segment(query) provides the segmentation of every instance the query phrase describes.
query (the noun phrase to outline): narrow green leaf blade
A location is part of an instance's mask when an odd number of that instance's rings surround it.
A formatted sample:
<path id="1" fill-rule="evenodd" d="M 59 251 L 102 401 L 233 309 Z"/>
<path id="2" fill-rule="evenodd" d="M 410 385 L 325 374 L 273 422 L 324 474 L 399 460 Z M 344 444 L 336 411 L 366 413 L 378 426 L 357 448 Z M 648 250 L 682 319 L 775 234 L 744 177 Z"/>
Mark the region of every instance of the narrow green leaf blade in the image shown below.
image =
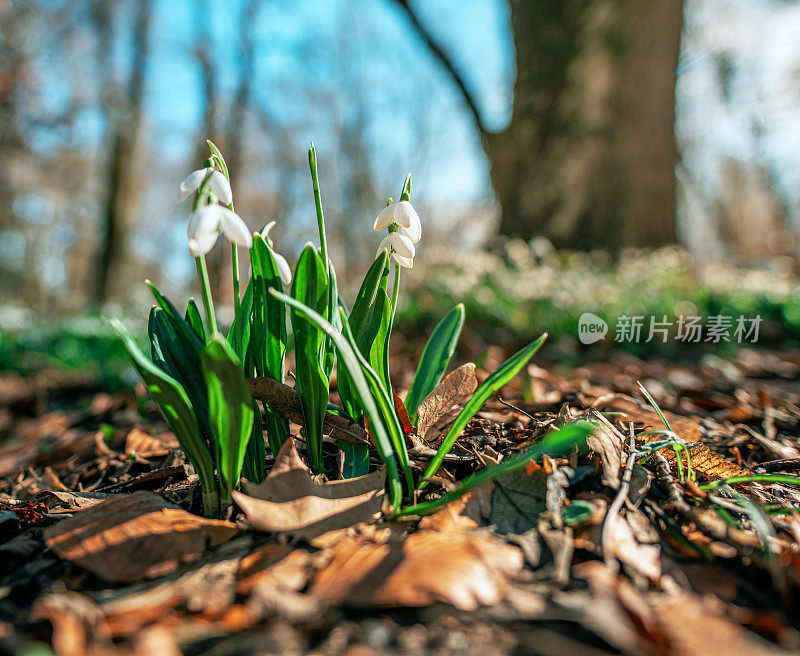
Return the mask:
<path id="1" fill-rule="evenodd" d="M 539 459 L 545 454 L 555 457 L 568 455 L 577 447 L 582 450 L 586 450 L 586 439 L 597 427 L 589 422 L 579 422 L 555 431 L 551 431 L 546 434 L 542 441 L 532 446 L 515 456 L 505 459 L 498 464 L 478 471 L 464 479 L 456 489 L 433 501 L 425 502 L 404 508 L 393 516 L 397 517 L 412 515 L 427 515 L 482 484 L 524 466 L 530 461 Z"/>
<path id="2" fill-rule="evenodd" d="M 473 396 L 464 407 L 449 430 L 438 450 L 436 455 L 430 462 L 423 475 L 423 479 L 417 489 L 424 489 L 427 485 L 426 479 L 434 474 L 442 463 L 445 456 L 452 448 L 460 434 L 471 418 L 481 409 L 488 399 L 510 381 L 527 363 L 539 349 L 547 337 L 546 332 L 536 340 L 512 356 L 496 369 L 477 389 Z"/>
<path id="3" fill-rule="evenodd" d="M 465 320 L 465 310 L 463 304 L 457 304 L 437 325 L 426 345 L 405 402 L 412 424 L 416 425 L 417 419 L 417 410 L 420 403 L 441 381 L 448 364 L 455 350 Z"/>
<path id="4" fill-rule="evenodd" d="M 202 318 L 194 298 L 190 298 L 188 302 L 184 318 L 186 322 L 196 335 L 201 342 L 205 342 L 205 333 Z"/>

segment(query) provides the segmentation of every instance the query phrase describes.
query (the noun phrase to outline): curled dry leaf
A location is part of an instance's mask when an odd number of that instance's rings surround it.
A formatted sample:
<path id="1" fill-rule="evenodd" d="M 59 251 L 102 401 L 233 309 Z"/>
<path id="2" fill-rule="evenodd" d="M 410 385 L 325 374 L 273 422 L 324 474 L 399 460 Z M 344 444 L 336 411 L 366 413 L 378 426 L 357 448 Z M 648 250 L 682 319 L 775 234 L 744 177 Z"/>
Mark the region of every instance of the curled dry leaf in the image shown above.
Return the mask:
<path id="1" fill-rule="evenodd" d="M 315 479 L 296 451 L 293 439 L 289 439 L 282 447 L 267 478 L 260 485 L 244 484 L 246 494 L 233 491 L 233 499 L 244 512 L 248 521 L 254 528 L 269 532 L 290 532 L 310 539 L 335 529 L 345 528 L 359 522 L 374 522 L 379 518 L 385 491 L 385 469 L 381 468 L 365 476 L 333 482 L 321 483 Z"/>
<path id="2" fill-rule="evenodd" d="M 421 530 L 404 539 L 382 543 L 360 540 L 342 541 L 335 546 L 333 558 L 328 565 L 319 571 L 309 592 L 330 601 L 353 607 L 418 607 L 440 602 L 447 603 L 463 610 L 474 610 L 483 605 L 491 606 L 502 600 L 510 578 L 522 569 L 523 562 L 520 550 L 492 537 L 469 534 Z"/>
<path id="3" fill-rule="evenodd" d="M 601 413 L 594 409 L 590 409 L 586 419 L 596 424 L 596 429 L 587 439 L 587 446 L 601 458 L 603 469 L 603 483 L 617 490 L 620 485 L 620 478 L 619 474 L 622 466 L 624 437 Z"/>
<path id="4" fill-rule="evenodd" d="M 168 455 L 169 451 L 179 447 L 178 443 L 175 437 L 171 433 L 167 433 L 154 437 L 140 427 L 135 427 L 126 435 L 124 450 L 126 454 L 134 454 L 142 458 L 155 458 Z"/>
<path id="5" fill-rule="evenodd" d="M 617 514 L 607 520 L 603 529 L 606 536 L 602 543 L 611 551 L 611 555 L 653 581 L 660 579 L 661 572 L 659 538 L 646 516 L 640 510 L 628 510 L 625 516 Z"/>
<path id="6" fill-rule="evenodd" d="M 455 405 L 464 402 L 473 395 L 477 387 L 476 369 L 474 363 L 468 363 L 459 367 L 446 376 L 421 402 L 417 411 L 418 420 L 416 429 L 418 436 L 424 439 L 427 432 L 441 417 Z"/>
<path id="7" fill-rule="evenodd" d="M 45 543 L 60 557 L 81 566 L 107 581 L 114 583 L 128 583 L 161 576 L 178 568 L 180 564 L 198 559 L 209 546 L 216 546 L 228 540 L 237 533 L 237 528 L 230 522 L 208 519 L 192 515 L 152 493 L 139 491 L 129 496 L 112 497 L 44 530 Z"/>

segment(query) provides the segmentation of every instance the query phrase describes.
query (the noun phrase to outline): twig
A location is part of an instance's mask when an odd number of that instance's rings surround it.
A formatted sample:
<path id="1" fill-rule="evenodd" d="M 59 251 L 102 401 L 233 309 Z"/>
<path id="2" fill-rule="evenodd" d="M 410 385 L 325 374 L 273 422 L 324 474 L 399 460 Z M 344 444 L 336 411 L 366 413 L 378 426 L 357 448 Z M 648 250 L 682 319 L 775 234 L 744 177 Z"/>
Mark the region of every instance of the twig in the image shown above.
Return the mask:
<path id="1" fill-rule="evenodd" d="M 788 459 L 782 459 L 764 462 L 759 464 L 754 467 L 754 471 L 762 471 L 766 473 L 781 471 L 793 471 L 800 470 L 800 458 L 792 458 Z"/>
<path id="2" fill-rule="evenodd" d="M 623 474 L 618 492 L 607 512 L 603 526 L 601 541 L 604 561 L 609 569 L 616 573 L 619 568 L 617 561 L 613 558 L 608 544 L 609 536 L 608 528 L 617 518 L 620 510 L 629 492 L 636 457 L 635 442 L 633 423 L 630 423 L 630 435 L 628 459 L 625 470 Z"/>
<path id="3" fill-rule="evenodd" d="M 500 397 L 498 395 L 498 402 L 503 405 L 524 415 L 533 421 L 535 419 L 534 416 L 522 409 L 512 404 L 505 401 Z"/>
<path id="4" fill-rule="evenodd" d="M 680 512 L 681 513 L 687 512 L 691 509 L 683 497 L 682 491 L 672 475 L 670 469 L 668 461 L 662 453 L 654 453 L 656 479 L 658 483 L 664 487 L 668 498 L 664 504 L 664 510 Z"/>

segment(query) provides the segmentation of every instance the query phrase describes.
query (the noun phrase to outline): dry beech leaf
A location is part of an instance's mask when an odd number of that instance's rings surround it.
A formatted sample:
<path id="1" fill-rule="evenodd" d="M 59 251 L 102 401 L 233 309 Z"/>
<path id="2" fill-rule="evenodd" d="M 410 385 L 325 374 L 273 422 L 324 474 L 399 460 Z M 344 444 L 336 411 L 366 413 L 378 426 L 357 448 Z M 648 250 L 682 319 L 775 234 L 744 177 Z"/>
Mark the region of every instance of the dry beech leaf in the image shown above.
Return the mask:
<path id="1" fill-rule="evenodd" d="M 178 447 L 177 441 L 171 433 L 167 433 L 154 437 L 139 427 L 134 427 L 126 436 L 124 451 L 127 455 L 133 453 L 142 458 L 151 458 L 162 457 L 168 455 L 170 450 Z"/>
<path id="2" fill-rule="evenodd" d="M 161 576 L 178 568 L 180 564 L 198 559 L 208 546 L 216 546 L 228 540 L 238 532 L 236 526 L 229 522 L 198 517 L 183 510 L 152 493 L 141 491 L 133 494 L 108 499 L 45 529 L 44 536 L 46 544 L 60 557 L 81 566 L 109 582 L 128 583 Z"/>
<path id="3" fill-rule="evenodd" d="M 603 467 L 603 483 L 615 489 L 619 488 L 620 484 L 619 474 L 623 460 L 623 452 L 622 445 L 625 440 L 623 435 L 600 413 L 596 409 L 591 409 L 586 417 L 588 421 L 595 423 L 596 429 L 587 439 L 587 446 L 600 457 Z"/>
<path id="4" fill-rule="evenodd" d="M 625 516 L 618 514 L 606 521 L 603 529 L 605 537 L 602 543 L 611 551 L 610 555 L 627 564 L 639 573 L 653 581 L 657 581 L 661 575 L 659 538 L 646 516 L 640 510 L 628 510 Z"/>
<path id="5" fill-rule="evenodd" d="M 385 469 L 381 468 L 362 477 L 324 483 L 317 482 L 296 451 L 293 439 L 288 439 L 279 452 L 274 465 L 268 476 L 261 484 L 255 485 L 245 482 L 244 487 L 246 494 L 233 491 L 233 499 L 244 512 L 248 521 L 254 528 L 269 532 L 290 532 L 311 539 L 328 531 L 347 527 L 360 522 L 375 522 L 380 516 L 385 490 Z"/>
<path id="6" fill-rule="evenodd" d="M 418 421 L 417 426 L 417 435 L 424 439 L 427 432 L 441 417 L 455 405 L 463 402 L 472 397 L 477 387 L 476 370 L 474 363 L 468 363 L 459 367 L 446 376 L 422 401 L 419 406 L 417 412 Z"/>
<path id="7" fill-rule="evenodd" d="M 318 572 L 310 590 L 311 594 L 352 607 L 419 607 L 439 602 L 448 603 L 462 610 L 474 610 L 483 605 L 491 606 L 502 600 L 510 577 L 522 569 L 523 562 L 520 550 L 496 538 L 471 534 L 420 530 L 403 540 L 393 540 L 387 543 L 377 543 L 361 540 L 344 540 L 333 547 L 334 555 L 329 564 Z"/>

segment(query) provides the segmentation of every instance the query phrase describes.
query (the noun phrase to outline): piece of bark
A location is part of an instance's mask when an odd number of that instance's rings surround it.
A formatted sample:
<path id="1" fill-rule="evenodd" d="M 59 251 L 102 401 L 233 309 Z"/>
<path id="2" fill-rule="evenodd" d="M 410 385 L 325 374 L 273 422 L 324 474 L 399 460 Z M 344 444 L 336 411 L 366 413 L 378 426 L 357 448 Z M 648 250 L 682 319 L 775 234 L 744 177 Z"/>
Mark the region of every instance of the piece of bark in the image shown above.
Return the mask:
<path id="1" fill-rule="evenodd" d="M 299 425 L 304 425 L 304 419 L 299 398 L 295 389 L 273 379 L 265 377 L 256 377 L 248 380 L 251 394 L 256 399 L 268 405 L 272 409 L 283 415 L 290 421 Z M 366 429 L 346 418 L 327 412 L 324 419 L 323 432 L 335 439 L 344 441 L 354 444 L 370 444 Z"/>

